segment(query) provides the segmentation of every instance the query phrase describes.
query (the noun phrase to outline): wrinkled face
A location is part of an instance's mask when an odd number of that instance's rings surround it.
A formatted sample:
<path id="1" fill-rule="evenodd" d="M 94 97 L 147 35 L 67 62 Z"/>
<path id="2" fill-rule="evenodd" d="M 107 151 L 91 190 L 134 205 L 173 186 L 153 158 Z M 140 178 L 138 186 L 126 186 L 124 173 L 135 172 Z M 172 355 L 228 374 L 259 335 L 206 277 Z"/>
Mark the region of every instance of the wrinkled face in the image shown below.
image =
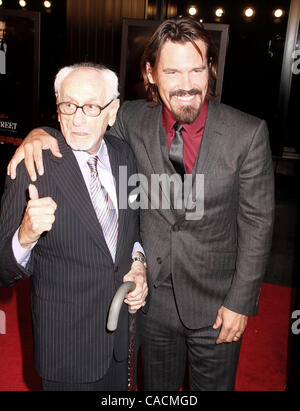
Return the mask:
<path id="1" fill-rule="evenodd" d="M 102 111 L 98 117 L 87 117 L 79 107 L 73 115 L 64 115 L 58 111 L 59 119 L 62 133 L 68 145 L 74 150 L 86 151 L 91 154 L 95 153 L 99 150 L 103 136 L 108 126 L 114 123 L 119 104 L 119 100 L 116 99 L 107 107 Z M 88 104 L 93 104 L 101 106 L 105 106 L 111 99 L 111 95 L 109 92 L 109 85 L 105 80 L 102 73 L 94 69 L 88 68 L 83 68 L 71 72 L 64 80 L 61 86 L 59 95 L 57 98 L 57 103 L 68 102 L 81 106 Z"/>
<path id="2" fill-rule="evenodd" d="M 201 51 L 203 58 L 191 42 L 179 43 L 168 41 L 163 45 L 155 72 L 147 62 L 147 73 L 149 81 L 157 86 L 161 99 L 165 105 L 177 120 L 186 123 L 192 123 L 198 115 L 208 90 L 209 70 L 207 62 L 206 44 L 201 40 L 197 40 L 196 43 Z"/>
<path id="3" fill-rule="evenodd" d="M 0 21 L 0 40 L 4 39 L 5 38 L 6 30 L 6 23 L 4 21 Z"/>

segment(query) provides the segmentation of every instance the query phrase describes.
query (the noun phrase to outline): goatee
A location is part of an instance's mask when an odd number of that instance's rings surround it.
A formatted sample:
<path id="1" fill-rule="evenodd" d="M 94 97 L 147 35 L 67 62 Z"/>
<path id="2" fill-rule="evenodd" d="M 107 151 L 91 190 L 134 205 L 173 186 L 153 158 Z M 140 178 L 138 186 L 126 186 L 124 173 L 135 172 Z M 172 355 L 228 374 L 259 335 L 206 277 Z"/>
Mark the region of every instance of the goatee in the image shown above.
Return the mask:
<path id="1" fill-rule="evenodd" d="M 175 109 L 171 106 L 171 112 L 174 118 L 182 123 L 189 123 L 187 124 L 193 123 L 201 111 L 202 103 L 200 103 L 198 107 L 191 105 L 186 105 L 179 108 Z M 170 98 L 174 97 L 175 96 L 181 96 L 192 95 L 190 96 L 198 95 L 202 98 L 202 91 L 199 89 L 192 89 L 188 91 L 182 90 L 177 90 L 173 92 L 170 92 Z"/>

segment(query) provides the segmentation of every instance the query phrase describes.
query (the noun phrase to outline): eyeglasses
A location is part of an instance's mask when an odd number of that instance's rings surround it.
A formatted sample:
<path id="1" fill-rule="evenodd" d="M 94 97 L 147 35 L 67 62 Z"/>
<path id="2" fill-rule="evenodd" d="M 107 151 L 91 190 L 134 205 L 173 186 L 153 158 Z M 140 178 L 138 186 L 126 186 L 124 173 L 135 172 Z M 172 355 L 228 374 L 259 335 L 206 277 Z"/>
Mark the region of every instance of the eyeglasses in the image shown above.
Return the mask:
<path id="1" fill-rule="evenodd" d="M 67 115 L 71 115 L 75 114 L 78 108 L 82 109 L 83 112 L 86 116 L 91 117 L 98 117 L 100 114 L 102 110 L 103 110 L 111 104 L 114 99 L 109 102 L 109 103 L 102 107 L 98 105 L 92 104 L 86 104 L 82 106 L 79 106 L 74 103 L 68 102 L 62 102 L 58 104 L 57 105 L 58 108 L 61 114 Z"/>

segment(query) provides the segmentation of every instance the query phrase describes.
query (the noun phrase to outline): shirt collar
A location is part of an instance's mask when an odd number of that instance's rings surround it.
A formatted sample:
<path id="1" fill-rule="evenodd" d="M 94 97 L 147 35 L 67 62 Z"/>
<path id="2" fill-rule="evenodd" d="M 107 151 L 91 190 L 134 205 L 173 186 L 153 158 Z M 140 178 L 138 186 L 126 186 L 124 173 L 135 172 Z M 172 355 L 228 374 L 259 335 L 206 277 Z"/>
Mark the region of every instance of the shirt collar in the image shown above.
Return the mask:
<path id="1" fill-rule="evenodd" d="M 108 155 L 106 143 L 105 142 L 103 138 L 101 144 L 101 145 L 97 153 L 93 155 L 97 155 L 101 163 L 106 167 Z M 72 150 L 78 162 L 81 166 L 85 166 L 91 154 L 88 153 L 84 151 L 74 150 Z"/>

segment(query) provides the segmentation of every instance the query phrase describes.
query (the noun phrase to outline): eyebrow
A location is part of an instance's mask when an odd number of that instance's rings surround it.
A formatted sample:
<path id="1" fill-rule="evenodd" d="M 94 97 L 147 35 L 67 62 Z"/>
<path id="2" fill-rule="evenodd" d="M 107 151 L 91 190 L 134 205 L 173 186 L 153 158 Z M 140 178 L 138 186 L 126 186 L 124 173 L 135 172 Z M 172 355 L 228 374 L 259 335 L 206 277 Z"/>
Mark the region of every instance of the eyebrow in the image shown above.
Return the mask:
<path id="1" fill-rule="evenodd" d="M 202 65 L 194 67 L 190 70 L 189 71 L 197 70 L 200 69 L 204 69 L 208 67 L 207 63 Z M 169 67 L 168 67 L 164 69 L 163 68 L 163 72 L 172 71 L 176 72 L 180 72 L 181 70 Z"/>
<path id="2" fill-rule="evenodd" d="M 60 95 L 61 100 L 63 100 L 65 102 L 71 102 L 76 101 L 74 102 L 78 103 L 78 100 L 75 98 L 68 95 L 67 95 L 63 97 L 61 96 Z M 91 99 L 87 99 L 87 101 L 83 104 L 92 104 L 99 105 L 99 103 L 95 101 L 97 99 L 95 98 L 89 98 Z"/>

